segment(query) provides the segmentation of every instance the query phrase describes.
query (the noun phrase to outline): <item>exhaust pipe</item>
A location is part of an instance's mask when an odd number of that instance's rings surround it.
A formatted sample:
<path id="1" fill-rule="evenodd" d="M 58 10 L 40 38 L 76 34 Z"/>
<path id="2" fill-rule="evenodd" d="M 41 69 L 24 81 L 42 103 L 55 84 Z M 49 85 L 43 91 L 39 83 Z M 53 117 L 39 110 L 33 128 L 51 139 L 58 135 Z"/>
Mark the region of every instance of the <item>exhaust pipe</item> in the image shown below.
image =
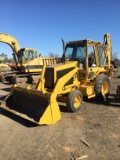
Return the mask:
<path id="1" fill-rule="evenodd" d="M 65 43 L 63 39 L 61 39 L 62 41 L 63 49 L 63 53 L 62 60 L 65 64 L 66 60 L 65 49 Z"/>

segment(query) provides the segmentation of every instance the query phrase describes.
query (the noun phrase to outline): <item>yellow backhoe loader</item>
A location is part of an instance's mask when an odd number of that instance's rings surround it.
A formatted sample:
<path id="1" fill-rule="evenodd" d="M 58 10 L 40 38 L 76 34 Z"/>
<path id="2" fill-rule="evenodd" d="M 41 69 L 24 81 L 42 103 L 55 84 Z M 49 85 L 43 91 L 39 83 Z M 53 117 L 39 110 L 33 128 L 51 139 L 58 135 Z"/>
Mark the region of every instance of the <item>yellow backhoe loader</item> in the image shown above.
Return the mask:
<path id="1" fill-rule="evenodd" d="M 104 44 L 98 41 L 94 41 L 86 39 L 86 40 L 71 41 L 63 45 L 64 51 L 63 55 L 61 59 L 61 63 L 56 63 L 52 65 L 48 66 L 44 63 L 41 76 L 37 82 L 35 88 L 31 85 L 25 87 L 21 87 L 16 84 L 11 86 L 11 91 L 9 95 L 5 99 L 0 106 L 3 108 L 39 124 L 41 125 L 46 124 L 53 124 L 60 120 L 61 116 L 59 107 L 58 102 L 62 102 L 66 104 L 67 109 L 71 112 L 75 112 L 79 110 L 82 104 L 83 96 L 87 97 L 88 99 L 93 97 L 104 98 L 109 94 L 110 90 L 110 80 L 112 73 L 112 68 L 110 63 L 111 59 L 111 48 L 110 35 L 105 33 L 104 38 Z"/>
<path id="2" fill-rule="evenodd" d="M 12 48 L 14 59 L 16 66 L 16 71 L 2 72 L 0 74 L 0 81 L 4 81 L 5 79 L 11 81 L 11 83 L 15 84 L 19 78 L 26 77 L 29 79 L 30 79 L 29 77 L 33 76 L 36 77 L 34 76 L 38 75 L 40 71 L 41 72 L 43 64 L 43 59 L 49 59 L 42 56 L 39 56 L 37 52 L 37 49 L 29 48 L 20 48 L 20 46 L 18 42 L 15 38 L 8 34 L 0 33 L 0 42 L 6 43 L 7 44 Z M 50 59 L 49 60 L 48 64 L 51 64 Z"/>

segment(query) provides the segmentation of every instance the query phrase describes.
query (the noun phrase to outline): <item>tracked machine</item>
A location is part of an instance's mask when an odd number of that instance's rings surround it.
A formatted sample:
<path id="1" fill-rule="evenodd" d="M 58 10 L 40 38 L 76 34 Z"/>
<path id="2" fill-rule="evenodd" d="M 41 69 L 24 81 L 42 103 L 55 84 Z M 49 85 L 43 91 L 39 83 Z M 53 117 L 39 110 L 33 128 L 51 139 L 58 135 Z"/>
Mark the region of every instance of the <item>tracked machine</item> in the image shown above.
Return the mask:
<path id="1" fill-rule="evenodd" d="M 15 63 L 14 67 L 14 71 L 8 71 L 10 72 L 2 71 L 0 73 L 0 81 L 3 82 L 6 80 L 12 83 L 13 84 L 17 83 L 19 81 L 23 81 L 21 80 L 27 81 L 31 81 L 32 79 L 36 79 L 40 76 L 38 76 L 42 70 L 43 63 L 43 59 L 46 59 L 48 65 L 52 64 L 51 63 L 51 59 L 49 57 L 49 59 L 39 55 L 38 56 L 37 49 L 31 48 L 20 48 L 20 46 L 17 40 L 12 36 L 8 34 L 0 33 L 0 42 L 8 44 L 12 49 L 13 53 L 13 55 Z M 53 60 L 52 61 L 53 63 Z"/>
<path id="2" fill-rule="evenodd" d="M 64 52 L 60 63 L 54 63 L 53 65 L 47 66 L 45 62 L 42 69 L 42 74 L 36 83 L 36 84 L 33 88 L 32 84 L 27 87 L 21 87 L 16 84 L 11 86 L 11 91 L 10 93 L 1 104 L 1 107 L 20 116 L 30 120 L 41 125 L 46 124 L 53 124 L 60 120 L 61 116 L 58 102 L 66 103 L 66 107 L 70 112 L 74 112 L 78 111 L 81 107 L 83 99 L 83 95 L 89 99 L 95 97 L 101 99 L 105 99 L 110 91 L 110 80 L 112 73 L 113 68 L 112 68 L 110 63 L 111 59 L 111 43 L 109 34 L 104 34 L 104 43 L 98 42 L 100 41 L 85 40 L 71 41 L 67 43 L 63 43 Z"/>

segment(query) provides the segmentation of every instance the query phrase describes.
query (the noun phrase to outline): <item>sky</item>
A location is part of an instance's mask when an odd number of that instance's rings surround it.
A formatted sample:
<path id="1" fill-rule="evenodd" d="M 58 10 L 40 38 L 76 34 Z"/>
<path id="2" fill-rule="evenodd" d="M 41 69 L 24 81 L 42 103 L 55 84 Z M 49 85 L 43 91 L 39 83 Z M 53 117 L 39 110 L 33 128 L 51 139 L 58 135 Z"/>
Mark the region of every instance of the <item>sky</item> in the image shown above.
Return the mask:
<path id="1" fill-rule="evenodd" d="M 36 48 L 41 55 L 46 56 L 51 52 L 55 54 L 62 55 L 63 51 L 62 45 L 61 38 L 63 38 L 65 42 L 70 41 L 86 39 L 97 40 L 103 42 L 104 33 L 109 33 L 111 37 L 112 45 L 112 52 L 117 54 L 118 58 L 120 58 L 120 0 L 99 0 L 101 1 L 95 0 L 0 0 L 0 32 L 5 34 L 9 34 L 15 38 L 16 38 L 21 48 Z M 4 43 L 0 43 L 0 53 L 7 54 L 10 59 L 12 56 L 12 49 L 8 45 Z"/>

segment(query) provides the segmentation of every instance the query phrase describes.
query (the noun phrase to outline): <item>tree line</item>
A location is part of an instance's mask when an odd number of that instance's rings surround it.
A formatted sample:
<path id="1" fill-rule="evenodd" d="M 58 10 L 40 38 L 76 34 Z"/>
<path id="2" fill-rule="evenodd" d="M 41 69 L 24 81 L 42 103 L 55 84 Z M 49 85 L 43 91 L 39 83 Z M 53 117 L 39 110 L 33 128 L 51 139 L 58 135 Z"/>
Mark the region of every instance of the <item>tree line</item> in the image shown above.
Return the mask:
<path id="1" fill-rule="evenodd" d="M 12 57 L 13 58 L 8 58 L 8 55 L 3 53 L 1 53 L 0 56 L 3 56 L 4 58 L 3 63 L 14 63 L 14 58 Z M 59 54 L 53 53 L 54 52 L 49 52 L 48 55 L 48 57 L 53 58 L 59 58 Z M 118 57 L 118 53 L 114 52 L 112 55 L 112 60 L 119 59 Z M 44 56 L 43 54 L 42 56 Z"/>
<path id="2" fill-rule="evenodd" d="M 14 63 L 14 58 L 12 57 L 13 58 L 8 58 L 8 55 L 3 53 L 1 53 L 0 56 L 4 57 L 4 59 L 2 63 Z"/>

